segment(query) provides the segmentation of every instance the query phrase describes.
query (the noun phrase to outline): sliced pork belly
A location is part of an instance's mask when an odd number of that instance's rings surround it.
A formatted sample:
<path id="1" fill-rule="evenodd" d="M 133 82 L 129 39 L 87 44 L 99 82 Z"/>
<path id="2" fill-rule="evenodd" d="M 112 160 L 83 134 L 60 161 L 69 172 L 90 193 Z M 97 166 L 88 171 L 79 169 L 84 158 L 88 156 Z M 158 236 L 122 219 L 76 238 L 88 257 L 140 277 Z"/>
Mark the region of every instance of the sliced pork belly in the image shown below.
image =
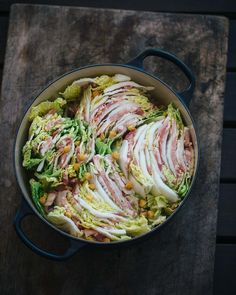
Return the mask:
<path id="1" fill-rule="evenodd" d="M 97 155 L 93 157 L 93 162 L 98 174 L 97 179 L 99 183 L 100 183 L 102 187 L 109 195 L 109 196 L 116 205 L 129 215 L 134 216 L 137 214 L 130 201 L 129 198 L 126 198 L 126 194 L 127 194 L 123 185 L 122 184 L 124 180 L 121 177 L 117 172 L 116 177 L 116 178 L 119 177 L 119 181 L 115 181 L 114 178 L 114 170 L 115 170 L 111 163 L 110 164 L 111 159 Z M 108 168 L 105 168 L 106 163 L 109 165 Z M 111 172 L 112 176 L 110 174 Z"/>
<path id="2" fill-rule="evenodd" d="M 146 90 L 152 90 L 155 88 L 153 87 L 148 86 L 146 87 L 141 85 L 137 83 L 131 81 L 128 81 L 124 82 L 118 83 L 106 88 L 104 91 L 104 93 L 110 92 L 116 90 L 120 88 L 132 88 L 132 87 L 136 88 L 140 88 Z"/>
<path id="3" fill-rule="evenodd" d="M 127 135 L 120 149 L 120 166 L 126 177 L 132 180 L 136 193 L 144 196 L 148 193 L 145 187 L 145 182 L 151 184 L 151 193 L 156 196 L 163 195 L 171 202 L 175 202 L 179 200 L 178 192 L 183 183 L 184 179 L 191 177 L 193 168 L 193 150 L 190 133 L 188 128 L 184 128 L 183 124 L 177 123 L 178 115 L 167 113 L 166 117 L 156 121 L 145 124 L 137 128 L 133 134 Z"/>

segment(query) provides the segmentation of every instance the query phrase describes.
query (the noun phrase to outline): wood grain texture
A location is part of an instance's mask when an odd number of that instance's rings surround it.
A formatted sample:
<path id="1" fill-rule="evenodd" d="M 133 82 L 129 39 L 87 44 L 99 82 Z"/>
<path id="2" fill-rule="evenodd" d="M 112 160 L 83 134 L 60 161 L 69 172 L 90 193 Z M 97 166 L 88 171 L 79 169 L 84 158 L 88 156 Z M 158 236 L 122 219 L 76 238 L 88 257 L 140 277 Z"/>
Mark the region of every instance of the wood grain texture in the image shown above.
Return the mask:
<path id="1" fill-rule="evenodd" d="M 211 294 L 212 290 L 219 174 L 220 168 L 220 155 L 223 109 L 223 99 L 227 46 L 228 21 L 224 18 L 217 17 L 153 13 L 116 10 L 107 10 L 25 5 L 13 5 L 11 14 L 3 79 L 0 112 L 1 123 L 0 137 L 6 148 L 1 147 L 0 157 L 2 170 L 0 208 L 0 223 L 4 225 L 0 242 L 0 286 L 3 294 L 110 294 L 114 295 L 145 294 Z M 52 262 L 39 257 L 30 251 L 19 241 L 12 227 L 12 221 L 16 210 L 20 202 L 20 196 L 13 174 L 12 155 L 14 136 L 25 106 L 34 95 L 49 81 L 68 70 L 87 64 L 109 62 L 125 62 L 147 47 L 160 47 L 174 53 L 182 59 L 194 70 L 197 80 L 196 90 L 190 107 L 199 133 L 202 157 L 198 179 L 190 199 L 174 219 L 163 230 L 144 241 L 132 246 L 116 248 L 84 248 L 72 259 L 63 263 Z M 27 232 L 44 247 L 51 249 L 64 248 L 65 242 L 45 226 L 30 220 L 25 220 Z M 146 64 L 147 68 L 155 72 L 161 72 L 163 77 L 175 85 L 179 84 L 179 75 L 172 75 L 158 62 L 150 59 Z"/>

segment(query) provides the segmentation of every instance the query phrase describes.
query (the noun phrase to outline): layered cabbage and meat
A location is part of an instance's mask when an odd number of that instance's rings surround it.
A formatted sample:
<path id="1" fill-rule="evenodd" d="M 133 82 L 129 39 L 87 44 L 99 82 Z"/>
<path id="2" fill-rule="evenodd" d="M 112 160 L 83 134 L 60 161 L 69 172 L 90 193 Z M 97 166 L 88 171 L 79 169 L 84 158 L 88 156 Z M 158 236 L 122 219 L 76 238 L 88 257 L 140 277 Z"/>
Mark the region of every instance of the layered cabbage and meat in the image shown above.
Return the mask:
<path id="1" fill-rule="evenodd" d="M 88 240 L 103 242 L 109 242 L 130 239 L 148 232 L 156 226 L 164 222 L 177 208 L 187 193 L 191 184 L 194 168 L 194 150 L 189 128 L 185 126 L 178 109 L 172 104 L 165 106 L 156 106 L 150 102 L 153 87 L 144 86 L 132 81 L 128 76 L 117 74 L 113 76 L 104 75 L 94 78 L 85 78 L 77 80 L 65 88 L 64 92 L 59 93 L 55 99 L 51 98 L 31 108 L 29 116 L 30 125 L 28 139 L 23 148 L 23 166 L 28 170 L 31 176 L 30 183 L 32 199 L 39 213 L 58 228 L 74 236 Z"/>

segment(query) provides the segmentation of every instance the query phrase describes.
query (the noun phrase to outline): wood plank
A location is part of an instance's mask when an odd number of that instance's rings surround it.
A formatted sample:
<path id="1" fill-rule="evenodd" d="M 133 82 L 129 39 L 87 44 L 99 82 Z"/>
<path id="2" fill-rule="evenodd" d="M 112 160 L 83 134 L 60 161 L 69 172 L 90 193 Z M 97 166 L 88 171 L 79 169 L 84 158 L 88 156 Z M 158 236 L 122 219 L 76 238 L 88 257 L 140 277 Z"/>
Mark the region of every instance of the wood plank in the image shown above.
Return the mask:
<path id="1" fill-rule="evenodd" d="M 1 16 L 0 19 L 0 64 L 3 64 L 5 52 L 6 43 L 7 39 L 8 22 L 8 17 L 5 17 Z"/>
<path id="2" fill-rule="evenodd" d="M 8 148 L 0 147 L 0 153 L 2 169 L 0 207 L 0 221 L 4 226 L 0 243 L 1 262 L 0 266 L 1 280 L 0 284 L 2 293 L 15 294 L 48 294 L 52 292 L 63 294 L 80 294 L 184 294 L 211 294 L 213 284 L 213 262 L 214 258 L 221 140 L 223 112 L 222 107 L 226 58 L 227 28 L 228 24 L 225 18 L 204 16 L 167 14 L 125 11 L 22 5 L 14 5 L 12 9 L 3 80 L 0 115 L 2 122 L 0 126 L 0 138 Z M 84 248 L 72 259 L 62 264 L 45 260 L 32 253 L 19 241 L 12 227 L 12 220 L 20 200 L 12 165 L 13 138 L 8 135 L 15 132 L 25 105 L 38 90 L 52 79 L 68 70 L 90 63 L 113 62 L 125 62 L 145 48 L 151 46 L 164 48 L 175 53 L 192 67 L 197 77 L 196 91 L 191 106 L 201 140 L 202 159 L 198 178 L 191 197 L 175 218 L 160 232 L 142 242 L 125 247 L 103 249 L 90 247 Z M 50 248 L 56 248 L 57 244 L 47 229 L 40 229 L 32 222 L 26 220 L 29 234 L 37 237 Z M 151 62 L 146 64 L 149 70 L 166 72 L 159 63 Z M 172 81 L 175 86 L 180 79 L 175 74 Z"/>
<path id="3" fill-rule="evenodd" d="M 216 247 L 215 263 L 214 280 L 214 295 L 231 295 L 235 294 L 236 286 L 235 274 L 236 272 L 236 245 L 234 244 L 218 244 Z"/>
<path id="4" fill-rule="evenodd" d="M 226 84 L 225 94 L 224 109 L 224 120 L 226 124 L 233 124 L 233 126 L 236 122 L 236 73 L 230 72 L 227 73 Z"/>
<path id="5" fill-rule="evenodd" d="M 128 9 L 145 10 L 163 12 L 165 11 L 170 12 L 185 12 L 224 13 L 236 13 L 236 4 L 234 0 L 230 0 L 226 1 L 222 0 L 215 1 L 213 6 L 211 1 L 206 1 L 202 0 L 198 1 L 190 1 L 186 0 L 180 1 L 168 0 L 164 1 L 158 0 L 136 1 L 137 0 L 123 1 L 124 0 L 116 1 L 104 0 L 99 2 L 96 0 L 89 0 L 91 1 L 82 0 L 78 1 L 74 0 L 65 1 L 61 0 L 18 0 L 17 3 L 45 4 L 56 5 L 63 5 L 87 7 L 113 8 L 124 9 Z M 9 11 L 11 3 L 12 4 L 16 2 L 13 0 L 2 0 L 0 3 L 0 11 Z"/>
<path id="6" fill-rule="evenodd" d="M 220 193 L 218 207 L 218 218 L 217 235 L 221 237 L 236 237 L 236 216 L 235 212 L 236 204 L 236 184 L 234 183 L 222 183 L 220 186 Z"/>
<path id="7" fill-rule="evenodd" d="M 236 53 L 235 55 L 236 49 L 236 20 L 231 20 L 233 21 L 230 21 L 229 35 L 228 52 L 228 61 L 227 66 L 231 68 L 236 68 Z"/>
<path id="8" fill-rule="evenodd" d="M 223 135 L 222 149 L 221 170 L 221 177 L 222 181 L 227 180 L 235 181 L 236 179 L 236 156 L 235 152 L 236 148 L 236 129 L 232 128 L 224 128 Z"/>
<path id="9" fill-rule="evenodd" d="M 236 35 L 236 21 L 230 21 L 229 40 L 229 44 L 228 63 L 228 67 L 233 68 L 231 67 L 236 67 L 236 58 L 234 53 L 236 50 L 236 38 L 234 38 Z M 3 63 L 5 51 L 7 33 L 8 25 L 8 17 L 2 16 L 0 18 L 0 63 Z M 54 1 L 52 4 L 56 4 L 60 5 L 61 4 Z M 0 5 L 0 11 L 3 10 L 4 12 L 4 8 L 1 8 L 1 2 Z M 71 5 L 76 5 L 76 3 L 71 3 Z M 40 3 L 39 1 L 35 1 L 36 3 Z M 47 1 L 41 1 L 47 3 L 49 2 Z M 187 12 L 191 12 L 190 8 Z M 116 7 L 114 8 L 118 8 L 120 7 Z M 103 7 L 105 6 L 100 6 Z"/>

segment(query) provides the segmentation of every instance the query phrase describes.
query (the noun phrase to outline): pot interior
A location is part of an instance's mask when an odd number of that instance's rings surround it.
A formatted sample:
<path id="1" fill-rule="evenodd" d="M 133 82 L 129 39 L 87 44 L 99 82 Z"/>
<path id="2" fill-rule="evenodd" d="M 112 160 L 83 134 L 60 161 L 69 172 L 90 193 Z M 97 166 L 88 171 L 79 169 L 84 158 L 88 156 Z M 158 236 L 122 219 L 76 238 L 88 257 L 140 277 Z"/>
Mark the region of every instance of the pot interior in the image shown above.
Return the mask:
<path id="1" fill-rule="evenodd" d="M 102 74 L 113 75 L 118 73 L 130 76 L 132 80 L 146 86 L 153 86 L 156 88 L 151 91 L 152 98 L 152 102 L 157 105 L 167 105 L 172 102 L 180 111 L 185 124 L 190 128 L 195 154 L 195 165 L 193 179 L 195 178 L 198 160 L 198 147 L 196 134 L 191 117 L 187 109 L 179 99 L 177 95 L 168 87 L 164 83 L 152 76 L 142 71 L 128 66 L 116 65 L 95 65 L 73 71 L 62 76 L 53 82 L 38 95 L 31 106 L 36 105 L 43 101 L 56 98 L 58 92 L 62 91 L 71 83 L 75 80 L 86 77 L 95 77 Z M 23 192 L 25 198 L 37 215 L 52 227 L 65 235 L 71 236 L 63 232 L 51 224 L 40 215 L 34 206 L 30 196 L 29 177 L 26 170 L 22 166 L 22 148 L 26 141 L 28 136 L 29 122 L 28 123 L 29 108 L 24 116 L 19 128 L 16 140 L 15 149 L 15 167 L 17 179 L 22 192 Z"/>

